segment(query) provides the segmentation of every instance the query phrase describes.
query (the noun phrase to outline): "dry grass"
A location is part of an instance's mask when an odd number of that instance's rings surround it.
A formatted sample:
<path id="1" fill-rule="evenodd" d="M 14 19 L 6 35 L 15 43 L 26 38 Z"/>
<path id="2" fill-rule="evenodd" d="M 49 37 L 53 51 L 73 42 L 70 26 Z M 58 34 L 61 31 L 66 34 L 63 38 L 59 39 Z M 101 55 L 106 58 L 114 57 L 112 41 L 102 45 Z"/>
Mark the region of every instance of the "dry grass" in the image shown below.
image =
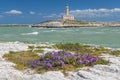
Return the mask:
<path id="1" fill-rule="evenodd" d="M 112 55 L 119 56 L 120 54 L 120 50 L 114 50 L 108 53 Z"/>
<path id="2" fill-rule="evenodd" d="M 32 53 L 29 49 L 29 51 L 15 52 L 10 51 L 9 54 L 6 54 L 2 57 L 6 58 L 6 60 L 8 60 L 16 64 L 16 66 L 14 66 L 18 69 L 24 69 L 28 68 L 28 64 L 30 60 L 38 59 L 40 57 L 38 55 L 33 52 Z"/>
<path id="3" fill-rule="evenodd" d="M 71 51 L 72 52 L 86 54 L 91 53 L 93 55 L 99 56 L 104 53 L 109 53 L 112 51 L 109 49 L 107 49 L 101 46 L 96 47 L 94 46 L 85 45 L 77 43 L 73 44 L 71 43 L 68 43 L 64 44 L 57 44 L 53 46 L 54 48 L 63 50 L 67 51 Z"/>
<path id="4" fill-rule="evenodd" d="M 41 49 L 46 48 L 46 47 L 39 46 L 29 46 L 28 51 L 14 52 L 10 51 L 9 54 L 5 54 L 3 57 L 7 60 L 8 60 L 16 64 L 15 68 L 16 68 L 20 70 L 26 69 L 28 68 L 35 69 L 38 73 L 42 73 L 47 71 L 49 71 L 45 69 L 40 66 L 39 66 L 35 68 L 31 68 L 30 63 L 31 59 L 33 62 L 33 60 L 40 59 L 40 57 L 35 53 L 43 53 L 43 50 Z M 61 50 L 73 52 L 79 54 L 77 53 L 84 54 L 90 54 L 90 53 L 94 56 L 98 56 L 98 57 L 102 55 L 103 53 L 106 54 L 106 53 L 109 54 L 117 56 L 120 55 L 120 50 L 115 50 L 113 51 L 109 49 L 107 49 L 101 46 L 96 47 L 94 46 L 85 45 L 77 43 L 76 44 L 68 43 L 66 44 L 56 44 L 52 46 L 53 47 L 57 49 L 60 49 Z M 78 65 L 80 66 L 76 65 L 70 64 L 64 64 L 66 65 L 62 68 L 58 68 L 50 69 L 55 71 L 60 70 L 62 70 L 65 75 L 67 75 L 66 71 L 76 71 L 78 67 L 79 68 L 86 66 L 94 66 L 92 65 Z M 98 61 L 94 63 L 94 65 L 97 64 L 109 64 L 109 62 L 104 59 L 102 59 L 98 60 Z M 47 47 L 48 48 L 52 48 L 51 47 Z"/>

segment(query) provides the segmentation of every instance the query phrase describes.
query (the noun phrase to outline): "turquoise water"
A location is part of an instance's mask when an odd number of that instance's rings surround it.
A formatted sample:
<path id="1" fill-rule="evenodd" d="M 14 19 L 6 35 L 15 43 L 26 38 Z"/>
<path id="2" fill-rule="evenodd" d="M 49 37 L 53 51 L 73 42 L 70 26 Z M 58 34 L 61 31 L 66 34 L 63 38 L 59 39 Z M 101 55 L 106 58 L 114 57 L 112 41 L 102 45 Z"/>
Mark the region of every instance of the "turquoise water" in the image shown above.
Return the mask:
<path id="1" fill-rule="evenodd" d="M 60 42 L 64 43 L 69 42 L 76 43 L 76 42 L 88 44 L 99 45 L 109 47 L 116 48 L 120 48 L 120 27 L 108 27 L 94 28 L 96 27 L 88 28 L 89 27 L 82 28 L 84 27 L 80 28 L 39 28 L 23 27 L 0 27 L 0 41 L 8 42 L 9 41 L 11 42 L 15 41 L 26 42 L 34 42 L 32 43 L 39 42 L 43 42 L 58 43 L 62 43 Z"/>

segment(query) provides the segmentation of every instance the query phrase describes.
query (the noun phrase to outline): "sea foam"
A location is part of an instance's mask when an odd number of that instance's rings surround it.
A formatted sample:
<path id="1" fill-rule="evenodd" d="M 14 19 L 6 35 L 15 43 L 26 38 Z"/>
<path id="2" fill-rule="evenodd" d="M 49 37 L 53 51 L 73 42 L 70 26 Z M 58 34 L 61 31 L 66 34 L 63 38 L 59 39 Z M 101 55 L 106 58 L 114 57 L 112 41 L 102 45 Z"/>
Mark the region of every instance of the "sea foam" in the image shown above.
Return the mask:
<path id="1" fill-rule="evenodd" d="M 23 33 L 20 35 L 38 35 L 40 33 L 38 32 L 33 32 L 29 33 Z"/>

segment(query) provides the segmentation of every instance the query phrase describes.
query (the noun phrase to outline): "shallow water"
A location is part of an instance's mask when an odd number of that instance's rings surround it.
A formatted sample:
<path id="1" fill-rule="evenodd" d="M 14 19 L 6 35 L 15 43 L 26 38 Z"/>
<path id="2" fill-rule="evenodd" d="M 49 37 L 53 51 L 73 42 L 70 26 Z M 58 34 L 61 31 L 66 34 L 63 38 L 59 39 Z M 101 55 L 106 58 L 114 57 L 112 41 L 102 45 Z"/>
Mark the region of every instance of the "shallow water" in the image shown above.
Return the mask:
<path id="1" fill-rule="evenodd" d="M 93 27 L 91 28 L 87 27 L 83 28 L 84 27 L 78 28 L 39 28 L 23 27 L 0 27 L 0 41 L 2 41 L 6 42 L 10 41 L 14 42 L 12 41 L 29 42 L 34 42 L 32 43 L 41 42 L 58 43 L 64 43 L 69 42 L 76 43 L 76 42 L 88 44 L 99 45 L 109 47 L 116 48 L 120 48 L 120 27 L 101 27 L 97 28 Z"/>

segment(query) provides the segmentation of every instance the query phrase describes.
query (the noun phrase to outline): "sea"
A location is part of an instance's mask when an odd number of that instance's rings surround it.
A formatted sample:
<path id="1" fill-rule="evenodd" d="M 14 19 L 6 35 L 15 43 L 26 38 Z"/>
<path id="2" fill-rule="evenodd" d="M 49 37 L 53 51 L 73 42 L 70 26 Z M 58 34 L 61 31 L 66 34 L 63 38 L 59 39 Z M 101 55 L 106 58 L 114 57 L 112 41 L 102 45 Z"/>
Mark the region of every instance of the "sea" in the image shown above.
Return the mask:
<path id="1" fill-rule="evenodd" d="M 0 42 L 13 42 L 17 41 L 21 42 L 36 43 L 47 43 L 45 42 L 50 43 L 79 43 L 93 45 L 98 45 L 107 47 L 116 48 L 120 48 L 120 27 L 88 27 L 72 28 L 45 28 L 27 27 L 29 26 L 24 27 L 20 26 L 22 27 L 16 27 L 10 26 L 12 27 L 0 27 Z"/>

